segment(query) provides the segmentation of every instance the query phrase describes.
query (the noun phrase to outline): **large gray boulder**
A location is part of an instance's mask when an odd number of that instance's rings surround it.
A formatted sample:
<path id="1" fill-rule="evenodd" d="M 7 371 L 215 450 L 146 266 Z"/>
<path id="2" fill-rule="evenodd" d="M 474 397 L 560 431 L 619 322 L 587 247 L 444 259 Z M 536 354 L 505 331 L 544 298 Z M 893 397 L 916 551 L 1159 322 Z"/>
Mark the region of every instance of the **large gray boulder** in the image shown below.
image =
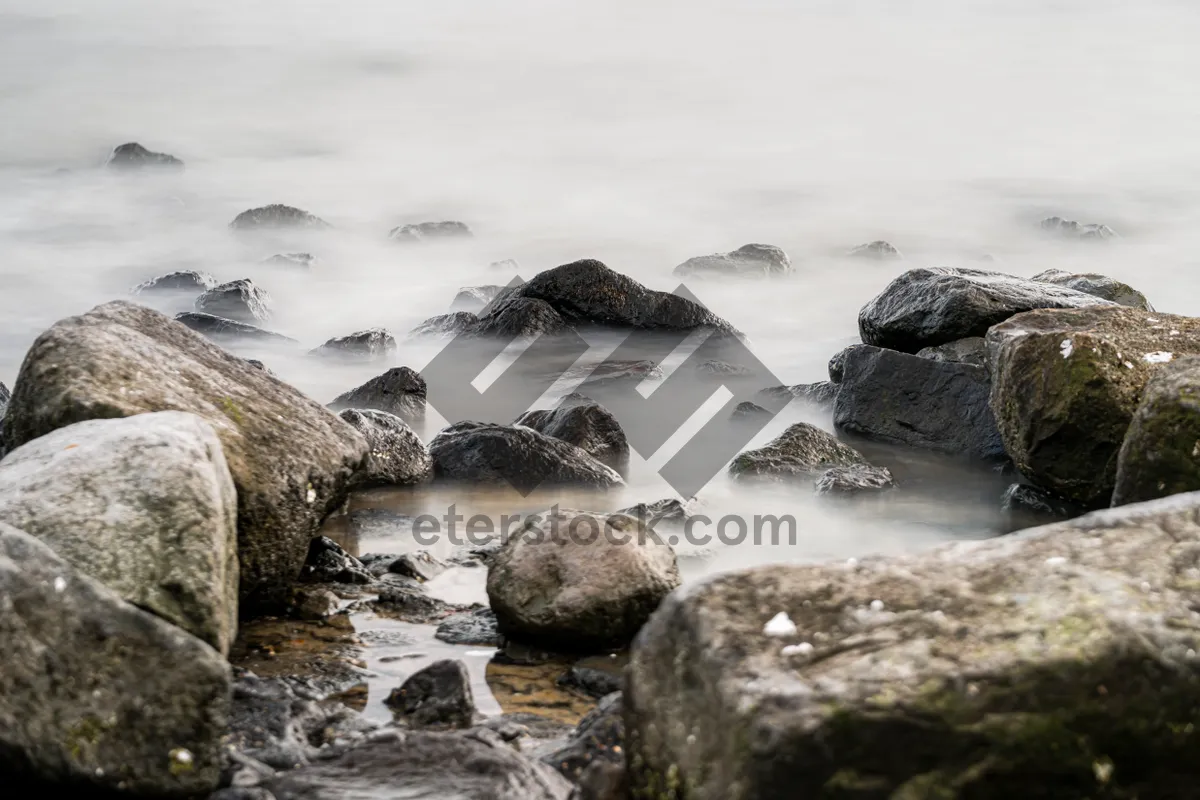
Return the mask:
<path id="1" fill-rule="evenodd" d="M 197 312 L 209 314 L 222 318 L 250 324 L 266 322 L 270 320 L 272 302 L 270 296 L 261 288 L 248 279 L 239 279 L 216 286 L 204 292 L 195 300 L 195 308 Z"/>
<path id="2" fill-rule="evenodd" d="M 1033 482 L 1066 499 L 1093 508 L 1108 505 L 1116 480 L 1118 454 L 1149 377 L 1179 355 L 1200 353 L 1200 319 L 1148 312 L 1113 304 L 1095 308 L 1072 310 L 1042 310 L 1023 314 L 993 328 L 987 338 L 992 385 L 991 404 L 1007 452 L 1019 470 Z"/>
<path id="3" fill-rule="evenodd" d="M 865 346 L 847 351 L 841 381 L 834 405 L 834 424 L 839 429 L 874 440 L 923 448 L 943 453 L 985 460 L 1004 458 L 1004 449 L 989 403 L 990 384 L 985 367 L 920 357 L 892 350 Z"/>
<path id="4" fill-rule="evenodd" d="M 214 427 L 196 415 L 171 411 L 119 419 L 86 421 L 64 427 L 16 448 L 0 462 L 0 519 L 44 541 L 75 567 L 108 586 L 126 601 L 166 619 L 226 654 L 236 635 L 238 606 L 237 495 Z"/>
<path id="5" fill-rule="evenodd" d="M 839 441 L 832 435 L 808 423 L 795 423 L 765 446 L 739 454 L 730 464 L 729 472 L 735 479 L 780 481 L 801 480 L 813 481 L 827 470 L 834 467 L 847 467 L 867 464 L 866 459 L 855 449 Z"/>
<path id="6" fill-rule="evenodd" d="M 781 797 L 1002 798 L 1186 797 L 1197 780 L 1194 722 L 1200 696 L 1194 588 L 1200 537 L 1200 493 L 1092 515 L 990 541 L 961 543 L 921 556 L 808 566 L 771 566 L 721 575 L 668 597 L 635 640 L 625 683 L 626 745 L 634 797 L 677 797 L 692 800 Z"/>
<path id="7" fill-rule="evenodd" d="M 514 532 L 488 565 L 487 593 L 502 635 L 557 651 L 595 651 L 624 648 L 666 595 L 679 584 L 680 580 L 673 548 L 659 540 L 642 521 L 621 513 L 606 515 L 570 510 L 530 516 L 521 530 Z"/>
<path id="8" fill-rule="evenodd" d="M 790 273 L 792 266 L 789 258 L 781 248 L 772 245 L 758 244 L 746 244 L 731 252 L 694 257 L 689 259 L 675 268 L 672 274 L 682 277 L 694 277 L 716 276 L 731 277 L 765 277 Z"/>
<path id="9" fill-rule="evenodd" d="M 365 360 L 373 360 L 386 358 L 397 350 L 396 339 L 384 328 L 373 328 L 350 334 L 346 336 L 332 338 L 310 352 L 314 355 L 329 357 Z"/>
<path id="10" fill-rule="evenodd" d="M 1111 501 L 1113 506 L 1144 501 L 1179 493 L 1200 490 L 1200 356 L 1181 357 L 1165 365 L 1148 381 L 1118 453 L 1116 482 Z"/>
<path id="11" fill-rule="evenodd" d="M 969 337 L 984 336 L 990 327 L 1022 312 L 1043 308 L 1074 308 L 1109 304 L 1107 300 L 1068 288 L 990 271 L 946 267 L 909 270 L 895 279 L 859 312 L 859 332 L 864 343 L 909 353 Z"/>
<path id="12" fill-rule="evenodd" d="M 1050 269 L 1033 276 L 1032 280 L 1058 285 L 1097 296 L 1122 305 L 1147 311 L 1154 310 L 1144 295 L 1129 285 L 1104 275 L 1095 273 L 1071 273 L 1056 269 Z"/>
<path id="13" fill-rule="evenodd" d="M 626 435 L 614 416 L 602 406 L 590 400 L 586 403 L 569 403 L 554 409 L 529 411 L 517 419 L 514 424 L 527 427 L 577 446 L 602 463 L 625 475 L 628 469 L 630 454 L 630 448 Z"/>
<path id="14" fill-rule="evenodd" d="M 195 294 L 201 293 L 217 285 L 217 280 L 207 273 L 190 270 L 183 270 L 170 273 L 153 278 L 138 285 L 130 293 L 135 295 L 188 293 Z"/>
<path id="15" fill-rule="evenodd" d="M 242 606 L 282 604 L 286 590 L 301 569 L 310 541 L 324 518 L 341 504 L 367 456 L 367 443 L 352 427 L 290 386 L 152 310 L 123 302 L 112 302 L 84 314 L 59 321 L 33 343 L 20 370 L 8 416 L 3 421 L 5 442 L 11 448 L 76 422 L 168 410 L 189 411 L 207 420 L 216 430 L 237 489 L 239 562 Z"/>
<path id="16" fill-rule="evenodd" d="M 363 435 L 368 445 L 368 459 L 360 480 L 367 485 L 404 485 L 420 483 L 429 478 L 431 471 L 431 458 L 419 437 L 401 418 L 383 411 L 364 409 L 346 409 L 338 415 Z"/>
<path id="17" fill-rule="evenodd" d="M 340 395 L 329 405 L 334 412 L 349 409 L 373 409 L 395 415 L 412 425 L 419 425 L 424 422 L 427 399 L 427 383 L 420 374 L 408 367 L 395 367 L 357 387 Z"/>
<path id="18" fill-rule="evenodd" d="M 9 780 L 25 778 L 59 786 L 72 797 L 102 789 L 152 797 L 190 798 L 214 790 L 218 782 L 221 738 L 227 727 L 230 702 L 230 668 L 216 651 L 173 625 L 127 603 L 101 583 L 77 571 L 36 538 L 0 522 L 0 639 L 4 650 L 0 665 L 0 772 Z"/>

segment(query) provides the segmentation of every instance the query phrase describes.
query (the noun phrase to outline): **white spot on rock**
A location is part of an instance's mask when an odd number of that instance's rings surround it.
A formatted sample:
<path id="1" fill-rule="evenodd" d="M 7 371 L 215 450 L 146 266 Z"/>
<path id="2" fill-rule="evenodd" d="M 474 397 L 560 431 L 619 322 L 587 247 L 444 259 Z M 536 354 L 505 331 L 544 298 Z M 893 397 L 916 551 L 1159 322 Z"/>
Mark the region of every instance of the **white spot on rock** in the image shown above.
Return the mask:
<path id="1" fill-rule="evenodd" d="M 1071 339 L 1065 339 L 1060 344 L 1060 351 L 1064 359 L 1068 358 L 1073 352 L 1073 343 Z"/>
<path id="2" fill-rule="evenodd" d="M 1067 563 L 1067 559 L 1065 557 L 1055 556 L 1046 559 L 1044 563 L 1048 566 L 1058 566 L 1063 565 Z"/>
<path id="3" fill-rule="evenodd" d="M 809 654 L 814 651 L 814 646 L 808 642 L 803 642 L 798 644 L 785 646 L 780 653 L 784 656 L 803 655 Z"/>
<path id="4" fill-rule="evenodd" d="M 768 636 L 777 637 L 783 637 L 792 636 L 797 633 L 797 627 L 786 612 L 779 612 L 763 626 L 763 633 Z"/>
<path id="5" fill-rule="evenodd" d="M 1124 361 L 1126 362 L 1123 362 L 1125 367 L 1129 369 L 1133 369 L 1134 365 L 1130 362 L 1128 361 Z"/>
<path id="6" fill-rule="evenodd" d="M 883 611 L 884 607 L 885 607 L 883 601 L 877 599 L 870 602 L 870 610 L 876 612 Z"/>
<path id="7" fill-rule="evenodd" d="M 56 593 L 61 593 L 65 591 L 67 584 L 66 579 L 61 576 L 55 578 L 54 585 L 54 589 Z"/>
<path id="8" fill-rule="evenodd" d="M 316 498 L 316 493 L 315 489 L 309 486 L 307 490 L 306 497 L 306 502 L 310 504 L 314 503 Z"/>
<path id="9" fill-rule="evenodd" d="M 1170 361 L 1174 358 L 1173 353 L 1164 351 L 1155 351 L 1157 352 L 1148 353 L 1143 356 L 1143 360 L 1149 363 L 1165 363 Z"/>
<path id="10" fill-rule="evenodd" d="M 1169 333 L 1170 336 L 1176 336 L 1181 335 L 1181 332 L 1178 330 L 1171 330 Z"/>
<path id="11" fill-rule="evenodd" d="M 170 752 L 172 759 L 178 763 L 186 765 L 192 763 L 194 759 L 192 753 L 188 750 L 184 748 L 178 748 Z"/>

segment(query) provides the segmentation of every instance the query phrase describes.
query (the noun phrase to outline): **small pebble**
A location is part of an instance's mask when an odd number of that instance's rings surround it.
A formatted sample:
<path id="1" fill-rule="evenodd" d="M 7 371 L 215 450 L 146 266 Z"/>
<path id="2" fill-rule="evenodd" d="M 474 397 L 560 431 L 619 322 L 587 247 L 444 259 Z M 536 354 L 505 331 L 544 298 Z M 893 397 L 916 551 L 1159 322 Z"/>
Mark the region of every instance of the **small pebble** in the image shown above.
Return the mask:
<path id="1" fill-rule="evenodd" d="M 1064 557 L 1051 557 L 1046 559 L 1044 563 L 1048 566 L 1057 566 L 1062 565 L 1067 563 L 1067 559 Z"/>
<path id="2" fill-rule="evenodd" d="M 764 635 L 775 637 L 783 637 L 792 636 L 797 633 L 797 627 L 786 612 L 780 612 L 764 625 L 763 630 Z"/>
<path id="3" fill-rule="evenodd" d="M 870 602 L 870 607 L 871 611 L 878 612 L 882 611 L 885 606 L 882 600 L 877 599 Z"/>
<path id="4" fill-rule="evenodd" d="M 785 646 L 781 651 L 782 656 L 805 655 L 810 653 L 814 650 L 814 646 L 808 642 L 803 642 L 798 644 Z"/>

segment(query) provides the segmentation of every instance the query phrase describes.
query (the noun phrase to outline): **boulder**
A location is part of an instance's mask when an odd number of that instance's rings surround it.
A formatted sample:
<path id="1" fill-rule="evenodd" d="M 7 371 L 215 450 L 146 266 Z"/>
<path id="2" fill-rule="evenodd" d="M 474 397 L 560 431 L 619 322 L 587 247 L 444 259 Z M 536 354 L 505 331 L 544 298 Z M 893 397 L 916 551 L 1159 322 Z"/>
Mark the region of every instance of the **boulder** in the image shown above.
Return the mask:
<path id="1" fill-rule="evenodd" d="M 755 376 L 755 371 L 747 366 L 719 360 L 708 360 L 696 365 L 697 373 L 703 376 L 719 379 L 731 377 L 737 378 L 742 377 L 749 378 Z"/>
<path id="2" fill-rule="evenodd" d="M 523 426 L 504 426 L 491 423 L 464 421 L 450 426 L 438 433 L 430 443 L 429 449 L 433 464 L 433 475 L 436 480 L 477 484 L 508 484 L 526 495 L 538 487 L 569 486 L 603 490 L 625 485 L 619 474 L 578 447 Z"/>
<path id="3" fill-rule="evenodd" d="M 395 338 L 384 328 L 373 328 L 341 337 L 332 338 L 319 347 L 311 351 L 313 355 L 370 360 L 385 358 L 396 351 L 397 345 Z"/>
<path id="4" fill-rule="evenodd" d="M 520 530 L 512 534 L 488 566 L 487 593 L 504 637 L 558 651 L 596 651 L 624 648 L 662 599 L 680 583 L 674 552 L 635 518 L 621 514 L 603 515 L 571 510 L 553 511 L 529 517 Z"/>
<path id="5" fill-rule="evenodd" d="M 738 405 L 731 414 L 731 419 L 737 421 L 743 421 L 763 419 L 769 419 L 774 416 L 773 412 L 764 407 L 749 401 L 745 401 L 738 404 Z"/>
<path id="6" fill-rule="evenodd" d="M 411 339 L 428 337 L 439 338 L 456 336 L 460 334 L 468 334 L 475 330 L 478 323 L 478 318 L 476 314 L 464 311 L 458 311 L 429 318 L 414 328 L 406 336 Z"/>
<path id="7" fill-rule="evenodd" d="M 473 326 L 462 331 L 477 336 L 526 337 L 544 334 L 561 334 L 572 328 L 550 304 L 538 299 L 519 297 L 509 297 L 505 295 L 493 301 L 494 305 L 490 306 L 481 313 Z"/>
<path id="8" fill-rule="evenodd" d="M 762 277 L 786 274 L 792 269 L 790 260 L 784 251 L 776 246 L 760 244 L 747 244 L 731 252 L 715 254 L 691 258 L 675 268 L 672 274 L 682 277 L 724 276 L 729 277 Z"/>
<path id="9" fill-rule="evenodd" d="M 118 419 L 84 421 L 61 428 L 14 449 L 0 463 L 0 520 L 39 538 L 76 568 L 98 580 L 128 602 L 164 618 L 227 655 L 236 633 L 238 612 L 237 495 L 214 427 L 194 414 L 169 411 Z"/>
<path id="10" fill-rule="evenodd" d="M 341 505 L 353 478 L 364 465 L 368 445 L 352 427 L 294 389 L 152 310 L 119 301 L 102 305 L 83 315 L 59 321 L 35 341 L 24 360 L 4 424 L 4 440 L 11 448 L 76 422 L 168 410 L 191 411 L 211 423 L 220 439 L 238 495 L 238 540 L 242 606 L 283 601 L 283 593 L 299 572 L 311 539 L 325 516 Z"/>
<path id="11" fill-rule="evenodd" d="M 480 608 L 473 611 L 453 615 L 441 622 L 436 629 L 435 638 L 450 644 L 492 647 L 500 647 L 503 642 L 494 612 L 489 608 Z"/>
<path id="12" fill-rule="evenodd" d="M 986 369 L 968 364 L 934 360 L 876 347 L 855 348 L 848 354 L 834 407 L 834 424 L 838 429 L 878 441 L 905 445 L 982 460 L 1001 460 L 1005 451 L 989 403 L 990 386 Z"/>
<path id="13" fill-rule="evenodd" d="M 313 254 L 300 252 L 302 253 L 282 253 L 269 256 L 263 259 L 261 263 L 273 266 L 302 269 L 306 270 L 310 269 L 318 263 L 318 259 Z"/>
<path id="14" fill-rule="evenodd" d="M 792 480 L 796 479 L 813 480 L 830 468 L 867 464 L 866 460 L 858 451 L 839 441 L 832 435 L 807 423 L 795 423 L 764 447 L 743 452 L 733 459 L 729 467 L 730 474 L 736 479 Z"/>
<path id="15" fill-rule="evenodd" d="M 984 336 L 989 328 L 1015 315 L 1029 310 L 1049 308 L 1074 308 L 1109 305 L 1108 301 L 1073 289 L 984 270 L 949 268 L 924 268 L 909 270 L 891 282 L 882 293 L 865 305 L 858 315 L 859 330 L 863 343 L 910 353 L 965 338 Z"/>
<path id="16" fill-rule="evenodd" d="M 794 399 L 799 399 L 805 402 L 821 408 L 831 408 L 838 393 L 838 385 L 829 381 L 820 381 L 815 383 L 786 386 L 769 387 L 761 390 L 755 394 L 755 398 L 759 403 L 779 411 Z"/>
<path id="17" fill-rule="evenodd" d="M 1200 704 L 1193 588 L 1200 541 L 1200 496 L 1193 494 L 1101 513 L 1003 538 L 955 544 L 924 555 L 807 566 L 774 565 L 722 575 L 667 598 L 633 643 L 624 696 L 627 753 L 634 797 L 743 798 L 791 797 L 1000 798 L 1186 797 L 1197 780 L 1195 710 Z M 788 626 L 767 624 L 781 614 Z"/>
<path id="18" fill-rule="evenodd" d="M 556 680 L 556 684 L 582 693 L 594 698 L 599 699 L 621 690 L 622 680 L 621 673 L 600 669 L 575 665 Z"/>
<path id="19" fill-rule="evenodd" d="M 231 228 L 239 230 L 294 228 L 322 229 L 331 227 L 327 222 L 304 210 L 280 204 L 274 204 L 252 209 L 239 213 L 230 224 Z"/>
<path id="20" fill-rule="evenodd" d="M 863 348 L 871 346 L 859 343 L 845 348 L 832 356 L 827 367 L 831 383 L 836 385 L 841 382 L 843 375 L 846 358 L 854 351 Z"/>
<path id="21" fill-rule="evenodd" d="M 385 572 L 405 576 L 423 582 L 430 581 L 447 570 L 447 565 L 424 550 L 418 550 L 397 557 L 393 557 L 387 562 Z"/>
<path id="22" fill-rule="evenodd" d="M 216 342 L 237 342 L 241 341 L 298 344 L 295 339 L 248 324 L 206 313 L 196 312 L 184 312 L 176 315 L 174 319 L 185 326 Z"/>
<path id="23" fill-rule="evenodd" d="M 401 686 L 391 691 L 384 701 L 399 717 L 411 725 L 422 727 L 466 728 L 472 726 L 475 707 L 470 685 L 470 677 L 463 661 L 446 659 L 433 662 L 406 679 Z"/>
<path id="24" fill-rule="evenodd" d="M 924 348 L 917 352 L 917 356 L 934 360 L 966 364 L 982 367 L 987 367 L 986 346 L 984 337 L 971 337 L 937 346 Z"/>
<path id="25" fill-rule="evenodd" d="M 0 522 L 0 638 L 5 652 L 0 667 L 0 772 L 10 782 L 27 778 L 64 789 L 63 796 L 84 796 L 103 790 L 146 796 L 188 798 L 215 790 L 219 779 L 221 740 L 227 726 L 230 703 L 230 668 L 215 650 L 173 625 L 122 600 L 117 594 L 70 566 L 40 540 Z"/>
<path id="26" fill-rule="evenodd" d="M 389 234 L 389 238 L 395 241 L 411 242 L 440 239 L 469 238 L 474 235 L 469 227 L 464 223 L 456 221 L 443 221 L 439 222 L 425 222 L 400 226 L 392 230 Z"/>
<path id="27" fill-rule="evenodd" d="M 130 293 L 134 295 L 147 294 L 174 293 L 202 293 L 215 286 L 217 282 L 214 277 L 206 273 L 195 271 L 187 270 L 172 272 L 146 281 L 133 288 Z"/>
<path id="28" fill-rule="evenodd" d="M 1082 224 L 1076 221 L 1066 220 L 1056 215 L 1042 220 L 1041 227 L 1044 231 L 1070 239 L 1091 240 L 1102 240 L 1114 238 L 1118 235 L 1106 225 L 1093 223 L 1087 224 Z"/>
<path id="29" fill-rule="evenodd" d="M 175 156 L 151 151 L 135 142 L 120 145 L 114 149 L 107 160 L 106 165 L 109 169 L 124 170 L 136 170 L 150 168 L 178 170 L 184 168 L 184 162 Z"/>
<path id="30" fill-rule="evenodd" d="M 850 250 L 847 255 L 857 258 L 876 260 L 896 260 L 904 258 L 899 250 L 885 240 L 877 240 L 869 243 L 859 245 Z"/>
<path id="31" fill-rule="evenodd" d="M 838 467 L 830 469 L 821 474 L 814 484 L 814 494 L 819 495 L 832 495 L 845 496 L 889 490 L 895 487 L 893 476 L 887 468 L 860 464 L 848 467 Z"/>
<path id="32" fill-rule="evenodd" d="M 622 475 L 626 475 L 629 466 L 630 448 L 626 435 L 614 416 L 598 403 L 584 404 L 575 403 L 549 410 L 536 410 L 527 412 L 517 419 L 514 424 L 527 427 L 580 448 L 600 462 L 612 468 Z"/>
<path id="33" fill-rule="evenodd" d="M 1118 453 L 1115 488 L 1112 495 L 1112 506 L 1118 506 L 1200 489 L 1200 358 L 1193 356 L 1177 359 L 1164 365 L 1148 381 Z"/>
<path id="34" fill-rule="evenodd" d="M 372 409 L 392 414 L 413 425 L 420 425 L 424 423 L 427 393 L 427 384 L 420 374 L 408 367 L 395 367 L 354 389 L 340 395 L 329 405 L 334 412 L 349 409 Z"/>
<path id="35" fill-rule="evenodd" d="M 625 732 L 621 691 L 615 691 L 603 697 L 594 709 L 584 716 L 563 746 L 544 756 L 542 760 L 573 782 L 579 782 L 585 770 L 597 760 L 623 767 L 625 759 L 624 746 Z"/>
<path id="36" fill-rule="evenodd" d="M 1088 309 L 1035 311 L 1023 314 L 993 328 L 986 337 L 992 383 L 991 404 L 1007 452 L 1018 469 L 1034 483 L 1066 499 L 1091 508 L 1108 505 L 1116 480 L 1118 454 L 1149 377 L 1178 355 L 1200 353 L 1200 319 L 1153 313 L 1112 304 Z"/>
<path id="37" fill-rule="evenodd" d="M 269 321 L 271 317 L 271 298 L 267 293 L 248 279 L 241 279 L 222 284 L 206 291 L 195 300 L 195 311 L 227 319 L 250 324 Z"/>
<path id="38" fill-rule="evenodd" d="M 318 621 L 326 619 L 339 611 L 341 601 L 335 593 L 327 589 L 316 587 L 308 587 L 300 586 L 294 591 L 292 599 L 291 615 L 297 619 L 309 621 Z"/>
<path id="39" fill-rule="evenodd" d="M 305 562 L 299 576 L 302 581 L 317 583 L 370 584 L 374 579 L 370 571 L 356 558 L 348 553 L 337 543 L 325 536 L 317 536 L 311 540 Z"/>
<path id="40" fill-rule="evenodd" d="M 451 312 L 462 311 L 477 313 L 483 310 L 506 287 L 498 285 L 482 285 L 484 286 L 466 287 L 459 290 L 450 307 Z"/>
<path id="41" fill-rule="evenodd" d="M 1054 284 L 1097 296 L 1122 305 L 1147 311 L 1154 311 L 1144 295 L 1126 284 L 1104 275 L 1094 273 L 1074 274 L 1056 269 L 1050 269 L 1033 276 L 1031 280 Z"/>
<path id="42" fill-rule="evenodd" d="M 367 462 L 360 479 L 365 485 L 406 485 L 424 482 L 430 476 L 431 462 L 429 455 L 419 437 L 401 418 L 383 411 L 364 409 L 347 409 L 340 412 L 339 416 L 359 432 L 367 442 L 368 452 Z"/>

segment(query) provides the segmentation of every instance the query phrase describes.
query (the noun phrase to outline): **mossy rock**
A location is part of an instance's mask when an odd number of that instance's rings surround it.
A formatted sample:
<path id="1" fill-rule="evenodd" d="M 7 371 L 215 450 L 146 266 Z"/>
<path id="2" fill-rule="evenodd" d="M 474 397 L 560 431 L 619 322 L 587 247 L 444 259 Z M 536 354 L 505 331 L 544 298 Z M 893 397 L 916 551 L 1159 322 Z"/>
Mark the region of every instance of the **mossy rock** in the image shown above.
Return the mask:
<path id="1" fill-rule="evenodd" d="M 1112 500 L 1114 506 L 1143 501 L 1178 493 L 1200 490 L 1200 357 L 1185 357 L 1165 365 L 1147 384 L 1140 404 L 1128 429 L 1118 457 L 1116 484 Z"/>

